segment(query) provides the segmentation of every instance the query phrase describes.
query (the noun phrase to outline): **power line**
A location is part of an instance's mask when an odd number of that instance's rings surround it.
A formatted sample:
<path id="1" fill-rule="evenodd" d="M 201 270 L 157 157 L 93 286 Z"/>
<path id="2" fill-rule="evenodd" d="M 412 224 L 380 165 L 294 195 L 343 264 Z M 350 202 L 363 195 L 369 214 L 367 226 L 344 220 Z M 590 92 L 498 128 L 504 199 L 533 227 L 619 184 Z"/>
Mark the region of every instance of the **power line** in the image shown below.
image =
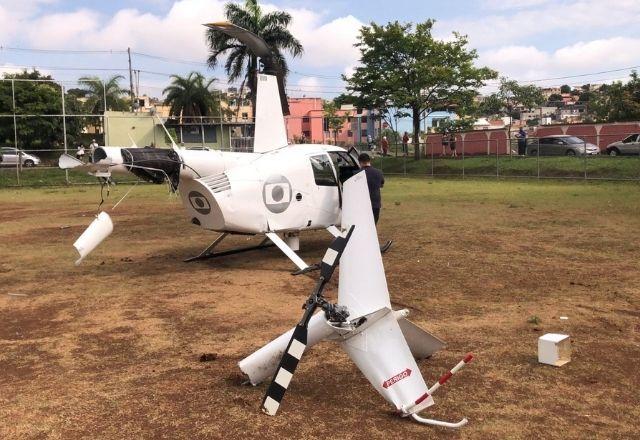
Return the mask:
<path id="1" fill-rule="evenodd" d="M 5 46 L 0 45 L 0 51 L 32 52 L 39 53 L 71 54 L 125 54 L 127 50 L 79 50 L 57 49 L 48 49 L 26 48 L 11 47 Z"/>

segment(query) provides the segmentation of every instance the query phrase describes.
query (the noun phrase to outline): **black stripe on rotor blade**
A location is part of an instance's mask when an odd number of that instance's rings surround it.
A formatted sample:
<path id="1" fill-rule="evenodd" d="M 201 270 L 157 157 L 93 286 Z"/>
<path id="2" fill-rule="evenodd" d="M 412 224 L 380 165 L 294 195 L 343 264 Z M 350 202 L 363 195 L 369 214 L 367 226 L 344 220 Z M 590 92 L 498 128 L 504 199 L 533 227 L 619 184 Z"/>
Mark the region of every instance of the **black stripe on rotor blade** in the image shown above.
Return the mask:
<path id="1" fill-rule="evenodd" d="M 340 258 L 346 247 L 355 227 L 352 225 L 345 236 L 339 236 L 335 238 L 327 250 L 321 264 L 321 276 L 328 281 L 331 277 L 335 269 L 339 263 Z"/>
<path id="2" fill-rule="evenodd" d="M 286 349 L 264 397 L 262 403 L 263 408 L 269 415 L 274 415 L 276 410 L 271 413 L 265 404 L 269 397 L 279 405 L 283 398 L 287 388 L 276 382 L 278 376 L 282 370 L 288 373 L 292 376 L 294 373 L 306 347 L 307 337 L 307 328 L 301 325 L 297 325 Z"/>

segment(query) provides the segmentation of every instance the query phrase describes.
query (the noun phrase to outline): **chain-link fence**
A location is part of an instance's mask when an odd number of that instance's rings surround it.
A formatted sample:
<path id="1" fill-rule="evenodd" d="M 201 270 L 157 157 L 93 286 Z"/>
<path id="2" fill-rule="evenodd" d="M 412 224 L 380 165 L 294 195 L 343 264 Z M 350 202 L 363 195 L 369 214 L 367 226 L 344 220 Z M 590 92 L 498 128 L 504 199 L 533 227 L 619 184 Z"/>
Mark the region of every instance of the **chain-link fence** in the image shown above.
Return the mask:
<path id="1" fill-rule="evenodd" d="M 467 140 L 458 135 L 455 142 L 448 141 L 437 143 L 432 141 L 420 144 L 420 160 L 415 160 L 415 148 L 413 144 L 404 145 L 400 143 L 392 144 L 386 153 L 378 147 L 372 150 L 373 164 L 387 174 L 462 178 L 469 177 L 558 179 L 617 180 L 633 180 L 640 181 L 640 136 L 636 133 L 631 133 L 600 136 L 600 142 L 607 144 L 601 147 L 577 136 L 562 135 L 523 139 L 503 139 Z"/>
<path id="2" fill-rule="evenodd" d="M 254 123 L 249 109 L 224 107 L 221 98 L 214 116 L 189 116 L 171 117 L 164 103 L 147 97 L 136 99 L 132 108 L 109 90 L 103 81 L 96 79 L 69 81 L 3 79 L 0 85 L 0 187 L 62 185 L 95 183 L 96 179 L 85 173 L 60 170 L 57 165 L 58 157 L 65 152 L 88 162 L 94 146 L 149 147 L 168 147 L 174 142 L 185 148 L 248 152 L 253 151 Z M 323 113 L 321 100 L 301 100 L 296 105 L 309 108 L 296 108 L 292 103 L 292 111 L 306 115 L 285 117 L 288 142 L 294 144 L 330 144 L 372 152 L 374 164 L 388 174 L 440 177 L 549 178 L 640 180 L 640 123 L 610 124 L 592 124 L 538 127 L 536 136 L 517 140 L 507 129 L 475 131 L 450 135 L 428 134 L 419 140 L 420 160 L 414 160 L 414 142 L 403 143 L 397 125 L 387 125 L 372 110 L 354 109 L 329 117 Z"/>

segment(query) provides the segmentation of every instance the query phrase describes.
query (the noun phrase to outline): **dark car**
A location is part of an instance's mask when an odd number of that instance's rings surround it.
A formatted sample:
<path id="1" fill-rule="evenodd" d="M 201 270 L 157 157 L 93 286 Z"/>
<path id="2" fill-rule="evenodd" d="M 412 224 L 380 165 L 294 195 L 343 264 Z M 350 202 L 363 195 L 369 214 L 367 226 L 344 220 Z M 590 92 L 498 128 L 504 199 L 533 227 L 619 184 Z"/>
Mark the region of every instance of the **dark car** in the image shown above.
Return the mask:
<path id="1" fill-rule="evenodd" d="M 571 156 L 596 155 L 600 153 L 600 149 L 596 145 L 589 143 L 578 137 L 569 135 L 555 135 L 542 137 L 538 139 L 532 139 L 527 146 L 527 155 L 534 156 Z"/>

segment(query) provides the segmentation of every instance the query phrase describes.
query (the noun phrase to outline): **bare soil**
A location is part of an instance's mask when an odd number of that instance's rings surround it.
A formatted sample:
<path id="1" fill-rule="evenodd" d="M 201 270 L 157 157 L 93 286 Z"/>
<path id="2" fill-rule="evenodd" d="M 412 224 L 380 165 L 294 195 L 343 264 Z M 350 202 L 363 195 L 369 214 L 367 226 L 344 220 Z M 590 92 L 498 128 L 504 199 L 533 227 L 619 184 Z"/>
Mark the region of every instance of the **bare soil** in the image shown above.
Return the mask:
<path id="1" fill-rule="evenodd" d="M 187 264 L 182 259 L 200 252 L 215 236 L 187 223 L 178 202 L 158 187 L 141 187 L 112 214 L 116 227 L 112 236 L 78 268 L 72 244 L 95 215 L 99 190 L 79 188 L 51 190 L 0 190 L 0 439 L 162 438 L 305 438 L 376 439 L 380 438 L 541 439 L 636 439 L 640 412 L 640 282 L 638 241 L 640 202 L 638 185 L 461 181 L 390 180 L 379 227 L 380 239 L 393 238 L 396 244 L 384 258 L 393 305 L 411 310 L 410 319 L 447 341 L 448 347 L 420 365 L 426 381 L 432 383 L 470 351 L 477 358 L 442 388 L 425 416 L 454 421 L 466 416 L 471 422 L 459 431 L 425 427 L 397 417 L 338 346 L 325 342 L 305 355 L 277 418 L 265 416 L 258 409 L 266 386 L 245 387 L 236 362 L 296 323 L 302 303 L 315 282 L 312 277 L 291 277 L 292 264 L 275 249 Z M 561 369 L 537 364 L 537 338 L 547 332 L 566 332 L 572 338 L 573 360 Z M 303 235 L 301 256 L 311 262 L 319 260 L 331 238 L 324 231 Z M 109 209 L 128 188 L 118 187 L 104 206 Z M 249 240 L 242 236 L 225 243 L 225 247 L 244 244 Z M 335 281 L 329 295 L 336 297 Z"/>

